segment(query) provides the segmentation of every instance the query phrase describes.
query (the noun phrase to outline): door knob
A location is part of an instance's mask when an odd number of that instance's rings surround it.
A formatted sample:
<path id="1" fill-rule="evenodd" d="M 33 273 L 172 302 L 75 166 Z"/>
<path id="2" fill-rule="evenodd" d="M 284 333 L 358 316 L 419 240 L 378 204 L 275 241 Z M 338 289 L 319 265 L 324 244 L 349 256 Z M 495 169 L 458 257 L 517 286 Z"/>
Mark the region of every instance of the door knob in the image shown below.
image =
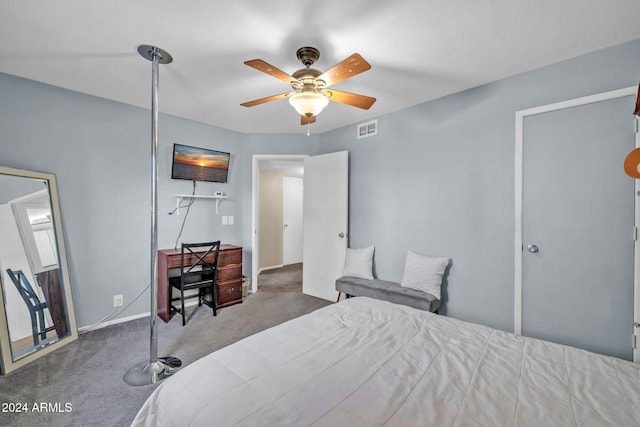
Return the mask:
<path id="1" fill-rule="evenodd" d="M 536 253 L 540 250 L 539 249 L 536 245 L 532 244 L 530 244 L 527 246 L 527 250 L 531 253 Z"/>
<path id="2" fill-rule="evenodd" d="M 344 238 L 345 236 L 345 234 L 341 232 L 342 233 L 340 233 L 337 235 L 341 238 Z"/>

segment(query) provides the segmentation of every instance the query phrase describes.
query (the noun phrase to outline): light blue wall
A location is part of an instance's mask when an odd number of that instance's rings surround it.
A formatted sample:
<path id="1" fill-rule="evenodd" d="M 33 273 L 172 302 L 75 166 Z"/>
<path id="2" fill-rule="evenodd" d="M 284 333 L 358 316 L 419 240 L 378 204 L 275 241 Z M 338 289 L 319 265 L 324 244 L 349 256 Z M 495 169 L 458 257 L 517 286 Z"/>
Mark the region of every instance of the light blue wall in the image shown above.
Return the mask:
<path id="1" fill-rule="evenodd" d="M 596 93 L 637 85 L 640 74 L 640 42 L 636 41 L 509 78 L 378 118 L 378 136 L 357 140 L 355 125 L 323 134 L 319 146 L 322 152 L 350 150 L 350 244 L 354 247 L 376 245 L 375 266 L 379 278 L 401 281 L 406 251 L 410 249 L 428 255 L 451 257 L 453 261 L 445 291 L 445 311 L 447 315 L 513 331 L 515 192 L 514 179 L 515 111 Z"/>
<path id="2" fill-rule="evenodd" d="M 229 184 L 198 183 L 197 194 L 210 194 L 219 189 L 231 197 L 220 204 L 220 215 L 235 215 L 235 226 L 222 226 L 211 201 L 197 201 L 191 209 L 181 241 L 213 237 L 245 246 L 245 274 L 250 274 L 251 248 L 251 163 L 253 154 L 311 154 L 341 150 L 350 150 L 350 240 L 353 247 L 375 244 L 377 276 L 391 280 L 400 280 L 407 248 L 427 254 L 451 256 L 453 262 L 445 292 L 447 314 L 508 330 L 513 328 L 514 111 L 636 84 L 640 75 L 640 42 L 633 42 L 507 79 L 378 118 L 379 134 L 357 141 L 353 125 L 320 135 L 246 135 L 167 115 L 160 115 L 159 160 L 159 247 L 174 247 L 183 216 L 168 216 L 175 206 L 174 194 L 191 192 L 191 182 L 169 180 L 171 146 L 175 142 L 232 152 Z M 51 172 L 57 175 L 78 324 L 86 327 L 111 311 L 113 295 L 123 293 L 127 302 L 139 293 L 149 279 L 150 169 L 150 111 L 10 76 L 0 74 L 0 165 Z M 148 312 L 148 292 L 121 316 Z"/>
<path id="3" fill-rule="evenodd" d="M 74 92 L 0 73 L 0 165 L 54 173 L 57 177 L 62 215 L 77 322 L 80 327 L 91 325 L 112 311 L 113 294 L 123 294 L 127 304 L 149 283 L 151 200 L 150 191 L 151 116 L 148 110 Z M 250 273 L 251 154 L 264 152 L 303 153 L 316 147 L 305 136 L 267 136 L 259 138 L 160 113 L 158 159 L 158 246 L 162 249 L 175 247 L 185 213 L 184 208 L 179 215 L 168 215 L 176 206 L 175 194 L 191 194 L 192 182 L 170 179 L 172 147 L 174 142 L 231 152 L 229 183 L 197 183 L 196 194 L 206 194 L 222 191 L 230 196 L 221 203 L 219 215 L 215 215 L 215 201 L 201 199 L 193 204 L 179 242 L 216 239 L 245 246 L 245 275 Z M 119 317 L 125 317 L 150 311 L 148 291 Z M 221 225 L 221 215 L 234 215 L 235 226 Z"/>

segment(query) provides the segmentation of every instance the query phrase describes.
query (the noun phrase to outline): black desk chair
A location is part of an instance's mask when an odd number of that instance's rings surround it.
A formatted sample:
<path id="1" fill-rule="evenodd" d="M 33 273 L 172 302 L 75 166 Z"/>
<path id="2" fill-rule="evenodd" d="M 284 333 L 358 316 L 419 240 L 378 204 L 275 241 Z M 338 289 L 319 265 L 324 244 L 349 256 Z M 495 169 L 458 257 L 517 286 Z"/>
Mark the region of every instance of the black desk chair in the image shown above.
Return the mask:
<path id="1" fill-rule="evenodd" d="M 217 301 L 216 291 L 218 258 L 220 246 L 220 240 L 215 242 L 195 243 L 183 243 L 181 246 L 181 262 L 180 273 L 178 276 L 169 278 L 170 291 L 174 288 L 180 291 L 180 297 L 171 298 L 171 313 L 181 313 L 183 327 L 186 323 L 185 308 L 185 300 L 193 298 L 198 298 L 198 306 L 204 304 L 210 306 L 213 310 L 213 316 L 217 315 L 216 307 Z M 185 297 L 185 291 L 196 290 L 197 288 L 198 293 Z M 205 299 L 205 295 L 209 294 L 207 290 L 210 292 L 210 302 Z M 175 307 L 173 302 L 180 301 L 180 307 Z"/>
<path id="2" fill-rule="evenodd" d="M 32 326 L 32 334 L 34 347 L 38 347 L 42 341 L 46 340 L 48 332 L 55 330 L 55 326 L 47 327 L 45 323 L 44 310 L 47 306 L 47 302 L 42 302 L 33 288 L 21 270 L 17 270 L 5 269 L 26 305 L 30 315 Z"/>

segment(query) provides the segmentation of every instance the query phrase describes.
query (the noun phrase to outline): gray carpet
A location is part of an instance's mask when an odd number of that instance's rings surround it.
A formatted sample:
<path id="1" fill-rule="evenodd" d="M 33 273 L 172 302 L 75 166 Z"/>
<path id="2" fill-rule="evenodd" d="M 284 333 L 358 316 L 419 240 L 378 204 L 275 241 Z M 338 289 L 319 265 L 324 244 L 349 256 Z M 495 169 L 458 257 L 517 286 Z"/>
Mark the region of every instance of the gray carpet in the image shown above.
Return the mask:
<path id="1" fill-rule="evenodd" d="M 280 268 L 267 270 L 260 273 L 258 277 L 258 290 L 266 292 L 302 292 L 302 280 L 303 276 L 302 263 L 298 263 L 285 266 Z"/>
<path id="2" fill-rule="evenodd" d="M 6 376 L 0 377 L 0 404 L 16 403 L 27 404 L 28 413 L 9 413 L 0 411 L 0 426 L 128 426 L 143 403 L 157 385 L 133 387 L 123 382 L 122 377 L 136 363 L 149 359 L 149 318 L 111 326 L 84 334 L 76 341 Z M 270 290 L 250 294 L 241 304 L 221 309 L 215 319 L 208 307 L 192 308 L 187 310 L 192 313 L 186 326 L 182 328 L 180 316 L 176 316 L 167 324 L 159 322 L 158 356 L 176 356 L 187 365 L 211 352 L 257 332 L 325 306 L 330 302 L 302 294 L 298 288 L 277 279 L 278 272 L 274 270 L 269 273 Z M 55 412 L 33 412 L 33 406 L 43 401 Z M 282 277 L 290 279 L 292 271 L 284 271 Z M 273 291 L 277 287 L 296 291 Z M 65 404 L 70 404 L 70 412 L 65 412 Z"/>

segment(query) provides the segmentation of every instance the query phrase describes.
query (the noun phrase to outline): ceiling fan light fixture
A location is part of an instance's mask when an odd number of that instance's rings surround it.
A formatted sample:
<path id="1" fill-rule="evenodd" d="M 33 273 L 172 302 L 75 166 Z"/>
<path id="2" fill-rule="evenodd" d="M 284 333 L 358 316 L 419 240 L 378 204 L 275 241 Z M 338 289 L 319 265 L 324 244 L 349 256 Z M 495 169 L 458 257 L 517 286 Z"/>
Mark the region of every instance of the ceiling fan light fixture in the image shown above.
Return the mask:
<path id="1" fill-rule="evenodd" d="M 316 116 L 318 114 L 328 105 L 329 101 L 327 97 L 315 90 L 310 90 L 293 93 L 289 98 L 290 105 L 301 115 L 308 117 Z"/>

